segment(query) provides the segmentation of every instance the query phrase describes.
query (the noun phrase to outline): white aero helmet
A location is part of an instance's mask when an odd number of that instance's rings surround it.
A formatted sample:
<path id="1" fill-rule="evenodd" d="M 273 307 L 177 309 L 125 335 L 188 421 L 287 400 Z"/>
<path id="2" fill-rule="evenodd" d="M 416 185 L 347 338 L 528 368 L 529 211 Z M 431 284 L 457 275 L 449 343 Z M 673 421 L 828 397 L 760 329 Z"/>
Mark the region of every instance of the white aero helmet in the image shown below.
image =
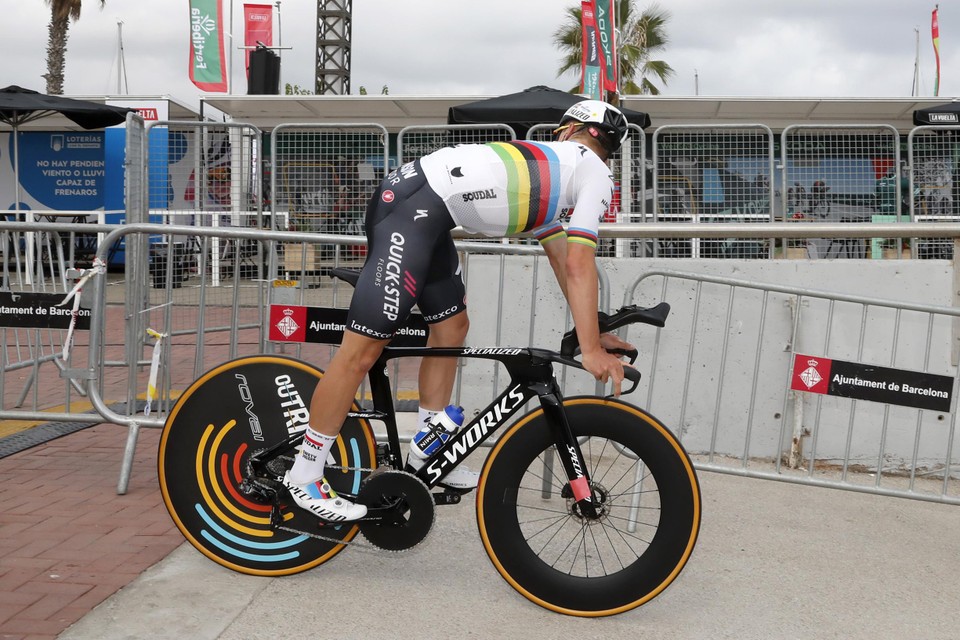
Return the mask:
<path id="1" fill-rule="evenodd" d="M 591 124 L 607 134 L 607 140 L 603 142 L 609 153 L 615 153 L 628 136 L 627 121 L 622 112 L 615 107 L 605 102 L 597 100 L 583 100 L 570 107 L 565 113 L 560 122 L 561 126 L 567 124 L 572 120 L 586 124 Z"/>

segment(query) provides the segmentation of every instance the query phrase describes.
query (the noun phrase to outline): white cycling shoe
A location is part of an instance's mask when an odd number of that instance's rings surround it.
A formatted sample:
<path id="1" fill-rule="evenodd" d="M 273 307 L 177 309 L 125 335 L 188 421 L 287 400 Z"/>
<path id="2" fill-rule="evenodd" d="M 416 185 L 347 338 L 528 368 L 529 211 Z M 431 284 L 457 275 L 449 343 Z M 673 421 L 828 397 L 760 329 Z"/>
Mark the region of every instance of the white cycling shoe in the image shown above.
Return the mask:
<path id="1" fill-rule="evenodd" d="M 366 505 L 356 504 L 338 496 L 327 482 L 325 478 L 307 485 L 298 485 L 290 482 L 288 470 L 283 479 L 283 484 L 287 489 L 296 504 L 325 521 L 333 523 L 358 520 L 366 515 L 367 509 Z"/>
<path id="2" fill-rule="evenodd" d="M 463 466 L 458 466 L 451 471 L 439 482 L 439 486 L 460 491 L 470 491 L 477 487 L 480 473 L 471 471 Z M 417 456 L 413 454 L 408 454 L 406 462 L 406 466 L 415 471 L 419 470 L 423 465 L 426 459 Z"/>

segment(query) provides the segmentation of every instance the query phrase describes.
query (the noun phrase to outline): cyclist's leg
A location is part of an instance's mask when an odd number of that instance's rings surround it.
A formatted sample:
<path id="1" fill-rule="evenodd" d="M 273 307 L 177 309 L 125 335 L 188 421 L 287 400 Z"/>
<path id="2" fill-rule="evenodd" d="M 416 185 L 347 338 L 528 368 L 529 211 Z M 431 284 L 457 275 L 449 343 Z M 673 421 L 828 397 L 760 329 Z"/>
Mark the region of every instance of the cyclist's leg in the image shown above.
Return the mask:
<path id="1" fill-rule="evenodd" d="M 451 236 L 438 239 L 434 252 L 434 270 L 424 287 L 418 305 L 430 327 L 428 347 L 459 347 L 463 345 L 469 328 L 469 320 L 466 312 L 465 289 L 460 261 Z M 452 392 L 457 364 L 457 360 L 453 358 L 423 358 L 419 372 L 419 396 L 420 408 L 435 413 L 441 411 L 449 402 Z"/>
<path id="2" fill-rule="evenodd" d="M 349 502 L 336 494 L 324 478 L 325 462 L 353 403 L 357 390 L 367 372 L 372 367 L 387 341 L 377 340 L 346 331 L 340 348 L 331 361 L 326 374 L 317 383 L 310 404 L 310 422 L 293 466 L 284 477 L 284 483 L 297 505 L 328 521 L 355 520 L 366 516 L 366 507 Z"/>
<path id="3" fill-rule="evenodd" d="M 421 407 L 434 411 L 441 411 L 449 402 L 452 392 L 457 364 L 457 358 L 424 358 L 419 369 L 419 401 Z M 463 346 L 469 327 L 468 315 L 464 312 L 431 326 L 428 347 L 458 347 Z"/>
<path id="4" fill-rule="evenodd" d="M 327 494 L 322 478 L 327 452 L 332 445 L 362 381 L 393 334 L 405 320 L 419 298 L 421 283 L 427 283 L 432 256 L 431 247 L 454 225 L 443 203 L 429 187 L 419 172 L 415 170 L 406 174 L 391 174 L 373 195 L 367 210 L 366 231 L 368 239 L 368 257 L 358 281 L 352 301 L 341 346 L 314 392 L 311 403 L 310 426 L 305 433 L 303 446 L 285 483 L 299 505 L 327 518 L 327 512 L 336 510 L 350 520 L 365 516 L 365 508 Z M 428 209 L 435 215 L 419 216 L 420 212 Z"/>
<path id="5" fill-rule="evenodd" d="M 438 239 L 433 251 L 434 259 L 430 276 L 423 288 L 418 305 L 430 327 L 429 347 L 459 347 L 463 345 L 469 328 L 469 320 L 466 311 L 465 290 L 459 258 L 451 236 L 446 234 Z M 418 384 L 419 392 L 418 431 L 450 402 L 456 373 L 457 359 L 446 357 L 422 358 L 420 366 Z M 463 491 L 471 490 L 476 487 L 479 475 L 460 465 L 447 474 L 440 483 L 445 487 Z M 414 471 L 423 465 L 425 459 L 418 455 L 409 455 L 407 462 Z"/>

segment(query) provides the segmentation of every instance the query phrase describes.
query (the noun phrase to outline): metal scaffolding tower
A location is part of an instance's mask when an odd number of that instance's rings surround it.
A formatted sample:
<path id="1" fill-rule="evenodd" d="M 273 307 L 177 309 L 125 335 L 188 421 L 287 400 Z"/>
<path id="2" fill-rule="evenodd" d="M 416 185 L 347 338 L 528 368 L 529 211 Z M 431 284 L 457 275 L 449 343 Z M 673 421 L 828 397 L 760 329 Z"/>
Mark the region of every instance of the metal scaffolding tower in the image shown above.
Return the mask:
<path id="1" fill-rule="evenodd" d="M 352 0 L 317 0 L 317 18 L 318 22 L 316 68 L 316 94 L 337 94 L 346 95 L 350 93 L 350 70 L 352 15 Z"/>

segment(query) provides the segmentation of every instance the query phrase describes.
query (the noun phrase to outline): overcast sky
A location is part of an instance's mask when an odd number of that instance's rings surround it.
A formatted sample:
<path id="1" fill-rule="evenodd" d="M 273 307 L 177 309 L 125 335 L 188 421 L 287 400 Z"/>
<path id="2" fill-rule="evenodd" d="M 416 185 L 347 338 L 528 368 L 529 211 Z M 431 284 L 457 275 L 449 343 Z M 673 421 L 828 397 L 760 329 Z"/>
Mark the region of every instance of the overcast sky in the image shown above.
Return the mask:
<path id="1" fill-rule="evenodd" d="M 777 0 L 669 0 L 668 45 L 661 55 L 677 72 L 662 92 L 668 95 L 803 97 L 899 97 L 911 95 L 919 29 L 920 96 L 932 96 L 936 72 L 929 24 L 934 3 L 917 0 L 805 0 L 796 3 Z M 551 37 L 573 0 L 353 0 L 352 93 L 358 93 L 361 85 L 374 94 L 387 84 L 392 95 L 494 96 L 541 84 L 567 89 L 579 82 L 573 73 L 557 78 L 560 57 Z M 66 95 L 117 94 L 117 21 L 122 18 L 125 66 L 130 95 L 169 95 L 189 105 L 197 105 L 200 93 L 188 80 L 189 17 L 187 0 L 108 0 L 103 10 L 97 0 L 83 0 L 81 19 L 70 27 L 64 86 Z M 0 34 L 3 50 L 0 86 L 15 84 L 44 92 L 49 9 L 43 0 L 6 0 Z M 280 6 L 280 44 L 293 49 L 282 52 L 282 82 L 314 88 L 316 7 L 315 0 L 282 0 Z M 942 75 L 940 96 L 946 99 L 960 94 L 960 5 L 943 2 L 940 8 Z M 235 81 L 233 93 L 246 93 L 242 70 L 242 1 L 233 8 Z M 636 0 L 638 10 L 652 4 Z"/>

